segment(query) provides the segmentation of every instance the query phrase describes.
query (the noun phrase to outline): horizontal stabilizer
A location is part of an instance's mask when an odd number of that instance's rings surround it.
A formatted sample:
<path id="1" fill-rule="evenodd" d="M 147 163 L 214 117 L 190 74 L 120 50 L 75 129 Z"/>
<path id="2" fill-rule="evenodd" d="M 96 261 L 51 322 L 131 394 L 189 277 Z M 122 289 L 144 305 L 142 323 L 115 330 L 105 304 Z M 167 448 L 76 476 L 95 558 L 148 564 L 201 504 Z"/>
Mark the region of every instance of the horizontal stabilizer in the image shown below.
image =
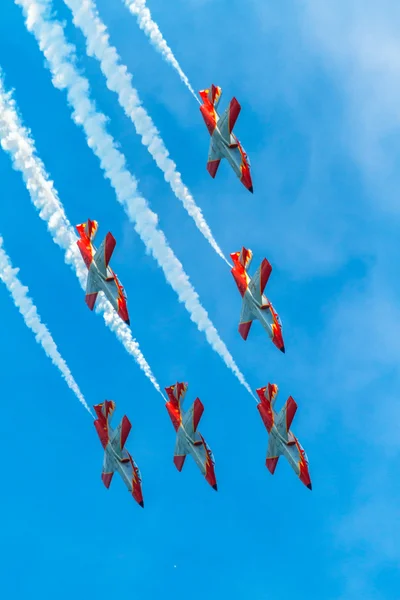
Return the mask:
<path id="1" fill-rule="evenodd" d="M 107 268 L 113 252 L 115 248 L 116 244 L 115 237 L 109 232 L 98 249 L 94 257 L 94 261 L 98 269 L 103 277 L 107 279 Z"/>
<path id="2" fill-rule="evenodd" d="M 264 258 L 260 266 L 252 278 L 248 286 L 251 293 L 260 306 L 262 305 L 262 296 L 272 270 L 271 266 L 267 259 Z"/>
<path id="3" fill-rule="evenodd" d="M 94 423 L 95 427 L 103 447 L 104 449 L 107 445 L 109 440 L 108 433 L 108 428 L 105 420 L 102 424 L 99 419 L 98 419 L 94 421 Z"/>
<path id="4" fill-rule="evenodd" d="M 290 396 L 281 410 L 278 414 L 276 418 L 276 426 L 279 432 L 286 441 L 288 438 L 288 433 L 290 429 L 293 419 L 297 410 L 297 405 L 294 399 Z"/>

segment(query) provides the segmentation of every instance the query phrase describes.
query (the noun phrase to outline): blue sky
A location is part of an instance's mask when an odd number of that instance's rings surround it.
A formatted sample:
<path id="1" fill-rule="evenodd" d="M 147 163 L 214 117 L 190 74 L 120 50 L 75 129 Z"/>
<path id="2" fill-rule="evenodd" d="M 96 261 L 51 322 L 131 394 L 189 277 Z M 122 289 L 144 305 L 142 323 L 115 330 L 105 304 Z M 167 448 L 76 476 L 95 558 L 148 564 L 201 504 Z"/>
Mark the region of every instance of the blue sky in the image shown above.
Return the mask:
<path id="1" fill-rule="evenodd" d="M 205 169 L 209 136 L 194 101 L 175 73 L 154 50 L 121 2 L 98 1 L 99 11 L 145 105 L 226 255 L 244 245 L 254 250 L 254 268 L 265 255 L 274 266 L 267 292 L 283 320 L 286 356 L 279 353 L 256 323 L 246 344 L 236 332 L 241 300 L 227 266 L 213 252 L 173 195 L 104 80 L 96 60 L 86 58 L 84 41 L 62 0 L 54 0 L 58 17 L 65 20 L 69 39 L 78 46 L 80 68 L 89 77 L 97 107 L 109 117 L 109 130 L 116 138 L 173 249 L 186 270 L 212 320 L 252 388 L 277 382 L 282 404 L 291 393 L 300 405 L 292 428 L 309 454 L 313 491 L 309 493 L 282 459 L 273 478 L 264 466 L 268 438 L 253 401 L 197 329 L 123 213 L 80 129 L 73 124 L 65 93 L 55 89 L 33 36 L 27 33 L 20 8 L 9 2 L 0 9 L 0 57 L 7 87 L 11 89 L 72 224 L 94 217 L 99 223 L 99 239 L 110 229 L 118 241 L 112 264 L 127 291 L 132 329 L 162 388 L 179 380 L 189 382 L 188 401 L 199 395 L 206 407 L 200 429 L 215 454 L 219 492 L 212 491 L 189 460 L 180 474 L 173 467 L 174 431 L 160 397 L 100 318 L 87 310 L 81 288 L 33 207 L 20 175 L 12 170 L 9 156 L 0 152 L 0 168 L 3 205 L 0 228 L 6 249 L 90 405 L 111 397 L 117 402 L 116 421 L 126 412 L 133 425 L 128 447 L 142 471 L 146 509 L 139 509 L 116 476 L 108 492 L 101 484 L 102 449 L 90 419 L 28 330 L 3 286 L 0 291 L 4 327 L 0 352 L 2 363 L 3 418 L 0 427 L 4 448 L 1 513 L 0 573 L 4 592 L 11 598 L 98 598 L 135 593 L 144 598 L 221 598 L 265 600 L 270 598 L 396 600 L 400 597 L 399 553 L 398 404 L 399 242 L 398 176 L 400 81 L 398 29 L 400 9 L 392 0 L 337 2 L 331 8 L 316 0 L 301 2 L 253 0 L 175 0 L 173 10 L 162 0 L 149 0 L 149 7 L 196 91 L 214 82 L 223 88 L 222 107 L 235 94 L 243 108 L 235 130 L 251 159 L 255 194 L 251 196 L 223 163 L 214 182 Z"/>

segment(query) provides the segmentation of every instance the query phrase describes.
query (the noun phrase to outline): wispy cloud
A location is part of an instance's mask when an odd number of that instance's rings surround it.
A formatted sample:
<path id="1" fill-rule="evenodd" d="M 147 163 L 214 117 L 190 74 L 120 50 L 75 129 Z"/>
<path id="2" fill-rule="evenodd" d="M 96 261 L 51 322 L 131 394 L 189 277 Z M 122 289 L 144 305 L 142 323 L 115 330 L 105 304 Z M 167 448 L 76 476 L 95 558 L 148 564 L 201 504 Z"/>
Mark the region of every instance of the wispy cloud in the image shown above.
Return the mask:
<path id="1" fill-rule="evenodd" d="M 162 56 L 177 72 L 180 78 L 197 101 L 200 102 L 190 83 L 188 78 L 185 74 L 169 46 L 163 36 L 157 24 L 153 21 L 150 10 L 146 7 L 146 0 L 123 0 L 125 5 L 136 18 L 140 28 L 143 30 L 148 37 L 151 43 Z"/>
<path id="2" fill-rule="evenodd" d="M 334 77 L 341 92 L 345 110 L 344 116 L 345 122 L 341 133 L 343 141 L 350 154 L 362 168 L 364 180 L 372 192 L 371 196 L 379 195 L 379 209 L 399 213 L 398 197 L 396 140 L 400 133 L 399 109 L 400 101 L 400 43 L 397 26 L 400 20 L 400 6 L 392 0 L 384 0 L 379 3 L 369 0 L 348 2 L 341 0 L 333 5 L 312 0 L 307 0 L 302 7 L 303 29 L 310 47 Z"/>
<path id="3" fill-rule="evenodd" d="M 14 0 L 23 8 L 27 29 L 33 33 L 46 59 L 46 64 L 52 72 L 54 86 L 67 90 L 68 101 L 73 109 L 73 120 L 83 127 L 88 144 L 99 159 L 104 173 L 116 192 L 116 196 L 146 247 L 162 269 L 168 282 L 175 291 L 189 313 L 192 321 L 197 325 L 199 331 L 203 331 L 209 344 L 253 397 L 253 393 L 210 319 L 182 266 L 170 247 L 163 232 L 158 228 L 158 217 L 149 207 L 146 200 L 137 191 L 137 181 L 127 169 L 125 158 L 118 149 L 114 140 L 105 127 L 106 117 L 98 112 L 90 96 L 90 88 L 88 80 L 80 75 L 75 65 L 75 48 L 67 43 L 62 25 L 51 18 L 51 2 L 47 0 Z"/>
<path id="4" fill-rule="evenodd" d="M 14 169 L 21 172 L 32 201 L 39 213 L 40 218 L 46 222 L 50 233 L 55 243 L 65 251 L 65 262 L 73 268 L 83 289 L 86 289 L 87 271 L 79 253 L 76 242 L 77 237 L 66 215 L 57 193 L 42 162 L 36 155 L 35 145 L 29 132 L 23 125 L 18 115 L 16 104 L 11 94 L 5 91 L 2 74 L 0 71 L 0 135 L 1 147 L 10 155 Z M 107 326 L 112 330 L 128 352 L 134 359 L 158 392 L 162 394 L 160 387 L 140 349 L 138 342 L 132 336 L 131 330 L 123 323 L 109 303 L 103 298 L 99 298 L 96 307 L 96 311 L 102 313 Z"/>
<path id="5" fill-rule="evenodd" d="M 115 47 L 110 45 L 106 26 L 100 19 L 95 4 L 92 0 L 64 0 L 66 4 L 72 11 L 74 24 L 81 29 L 86 39 L 88 56 L 94 55 L 99 62 L 107 83 L 108 88 L 116 93 L 120 104 L 128 118 L 130 118 L 143 144 L 148 150 L 167 181 L 176 197 L 180 200 L 199 230 L 219 256 L 229 264 L 213 235 L 211 230 L 188 188 L 184 184 L 175 164 L 171 159 L 162 139 L 150 116 L 142 104 L 137 91 L 131 84 L 132 76 L 128 71 L 127 67 L 123 65 Z"/>
<path id="6" fill-rule="evenodd" d="M 11 261 L 4 248 L 3 243 L 3 239 L 0 235 L 0 278 L 7 288 L 16 306 L 22 315 L 27 326 L 35 335 L 36 340 L 42 347 L 46 354 L 58 369 L 69 387 L 89 413 L 93 415 L 85 399 L 73 377 L 71 372 L 66 362 L 61 355 L 53 338 L 48 329 L 42 322 L 36 307 L 31 299 L 28 295 L 29 291 L 27 287 L 22 284 L 18 277 L 19 269 L 12 266 Z"/>

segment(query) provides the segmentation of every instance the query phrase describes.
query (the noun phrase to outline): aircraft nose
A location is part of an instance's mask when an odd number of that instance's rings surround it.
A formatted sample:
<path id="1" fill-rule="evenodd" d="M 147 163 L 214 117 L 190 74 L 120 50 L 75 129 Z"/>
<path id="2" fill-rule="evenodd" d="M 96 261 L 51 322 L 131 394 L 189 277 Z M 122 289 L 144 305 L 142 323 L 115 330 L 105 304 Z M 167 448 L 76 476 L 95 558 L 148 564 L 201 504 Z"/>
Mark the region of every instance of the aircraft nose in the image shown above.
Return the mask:
<path id="1" fill-rule="evenodd" d="M 312 490 L 312 486 L 311 481 L 307 486 L 308 489 Z"/>
<path id="2" fill-rule="evenodd" d="M 125 322 L 129 327 L 130 325 L 130 319 L 129 318 L 125 320 Z"/>
<path id="3" fill-rule="evenodd" d="M 215 491 L 218 491 L 217 484 L 216 484 L 212 486 Z"/>
<path id="4" fill-rule="evenodd" d="M 144 502 L 142 501 L 138 503 L 140 504 L 139 505 L 143 508 L 144 508 Z"/>
<path id="5" fill-rule="evenodd" d="M 280 349 L 282 353 L 285 353 L 285 347 L 283 344 L 282 347 Z"/>
<path id="6" fill-rule="evenodd" d="M 252 193 L 253 193 L 253 186 L 251 186 L 247 189 Z"/>

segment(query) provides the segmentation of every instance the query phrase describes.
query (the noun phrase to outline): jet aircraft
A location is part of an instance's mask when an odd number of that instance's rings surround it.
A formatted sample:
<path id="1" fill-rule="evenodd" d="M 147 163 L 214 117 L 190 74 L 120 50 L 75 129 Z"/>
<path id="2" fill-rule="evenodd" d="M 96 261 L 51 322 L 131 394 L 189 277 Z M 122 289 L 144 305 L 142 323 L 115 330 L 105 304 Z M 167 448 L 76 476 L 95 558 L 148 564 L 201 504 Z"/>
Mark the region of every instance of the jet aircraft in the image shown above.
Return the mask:
<path id="1" fill-rule="evenodd" d="M 117 242 L 109 231 L 98 250 L 92 245 L 92 241 L 97 231 L 98 225 L 97 221 L 88 220 L 87 223 L 80 224 L 76 226 L 80 237 L 77 244 L 89 272 L 88 276 L 85 300 L 90 310 L 93 310 L 98 294 L 101 290 L 124 322 L 129 326 L 130 322 L 127 307 L 127 300 L 125 292 L 116 275 L 109 266 L 109 262 Z"/>
<path id="2" fill-rule="evenodd" d="M 230 255 L 233 261 L 234 265 L 231 271 L 239 291 L 243 298 L 239 328 L 239 332 L 243 339 L 247 339 L 253 319 L 258 319 L 272 340 L 276 347 L 284 353 L 285 349 L 282 332 L 282 324 L 279 317 L 272 304 L 264 295 L 263 292 L 272 270 L 270 263 L 264 258 L 260 266 L 252 278 L 249 277 L 247 270 L 251 262 L 253 254 L 252 251 L 243 247 L 241 252 L 237 252 Z"/>
<path id="3" fill-rule="evenodd" d="M 221 159 L 226 158 L 237 176 L 248 190 L 253 193 L 253 186 L 250 171 L 250 162 L 240 142 L 232 132 L 241 109 L 241 107 L 236 98 L 232 98 L 229 105 L 221 117 L 217 114 L 217 109 L 222 92 L 220 87 L 212 85 L 210 89 L 201 90 L 199 94 L 203 102 L 199 108 L 211 137 L 207 166 L 208 173 L 214 178 L 217 172 Z"/>
<path id="4" fill-rule="evenodd" d="M 302 482 L 311 490 L 312 486 L 308 468 L 308 459 L 304 450 L 297 439 L 290 430 L 291 424 L 297 409 L 297 404 L 291 396 L 277 415 L 273 408 L 278 392 L 278 386 L 275 384 L 268 384 L 268 386 L 256 390 L 260 400 L 257 407 L 266 428 L 269 434 L 269 438 L 266 461 L 266 466 L 273 475 L 280 455 L 284 455 L 287 459 L 290 465 Z"/>
<path id="5" fill-rule="evenodd" d="M 109 488 L 114 472 L 118 472 L 129 491 L 141 507 L 144 507 L 141 485 L 141 477 L 140 472 L 132 457 L 124 447 L 127 438 L 131 429 L 131 424 L 128 418 L 124 416 L 117 428 L 113 430 L 110 425 L 111 418 L 115 408 L 115 402 L 106 400 L 105 402 L 94 406 L 98 418 L 94 422 L 95 427 L 103 447 L 105 451 L 104 456 L 102 474 L 102 480 L 107 489 Z"/>
<path id="6" fill-rule="evenodd" d="M 166 405 L 170 418 L 177 433 L 174 456 L 174 463 L 179 472 L 182 470 L 187 453 L 191 455 L 208 483 L 217 491 L 217 486 L 214 466 L 215 462 L 211 451 L 201 434 L 197 431 L 197 427 L 203 413 L 204 406 L 198 397 L 186 412 L 182 410 L 182 405 L 188 387 L 187 383 L 178 383 L 166 388 L 165 387 L 169 400 Z"/>

